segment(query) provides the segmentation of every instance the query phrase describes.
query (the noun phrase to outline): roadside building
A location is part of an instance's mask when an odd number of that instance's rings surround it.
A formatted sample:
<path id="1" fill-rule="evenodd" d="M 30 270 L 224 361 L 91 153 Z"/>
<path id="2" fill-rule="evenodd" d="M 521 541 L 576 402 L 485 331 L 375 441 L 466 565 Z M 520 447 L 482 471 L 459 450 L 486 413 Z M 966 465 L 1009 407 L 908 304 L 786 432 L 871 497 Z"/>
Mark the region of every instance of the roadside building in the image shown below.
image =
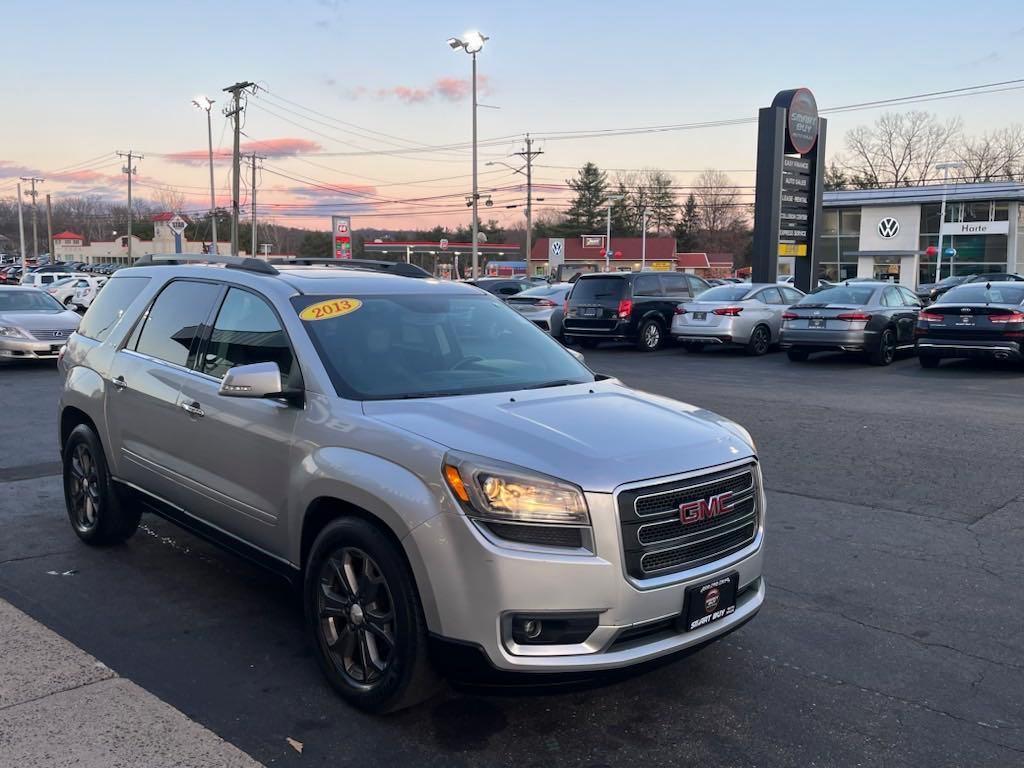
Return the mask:
<path id="1" fill-rule="evenodd" d="M 531 266 L 536 275 L 549 275 L 563 265 L 574 270 L 587 272 L 604 271 L 605 267 L 606 236 L 602 234 L 559 238 L 539 238 L 533 242 L 531 254 Z M 675 238 L 652 235 L 646 238 L 646 249 L 642 237 L 613 237 L 611 241 L 612 256 L 609 260 L 609 268 L 613 271 L 636 271 L 642 268 L 675 272 L 678 267 L 675 252 Z"/>
<path id="2" fill-rule="evenodd" d="M 111 241 L 92 241 L 87 243 L 85 237 L 70 230 L 54 235 L 54 260 L 64 262 L 79 261 L 89 264 L 109 263 L 128 264 L 128 235 L 115 236 Z M 209 253 L 210 241 L 193 241 L 175 233 L 178 221 L 187 223 L 186 219 L 172 212 L 165 212 L 153 216 L 154 234 L 153 240 L 142 240 L 136 236 L 131 237 L 132 259 L 149 254 L 171 254 L 175 253 L 196 254 Z M 231 254 L 231 242 L 218 242 L 217 253 Z M 245 251 L 241 250 L 239 255 L 246 255 Z M 180 249 L 177 240 L 180 236 Z"/>
<path id="3" fill-rule="evenodd" d="M 832 191 L 824 193 L 822 221 L 817 248 L 819 276 L 827 279 L 872 278 L 889 279 L 911 287 L 936 280 L 936 257 L 925 253 L 929 246 L 937 246 L 941 231 L 943 252 L 950 247 L 957 252 L 951 256 L 941 254 L 941 277 L 988 272 L 1018 272 L 1024 265 L 1024 183 L 951 183 L 906 188 Z M 943 194 L 946 199 L 945 221 L 939 221 Z"/>
<path id="4" fill-rule="evenodd" d="M 734 275 L 734 260 L 732 254 L 724 253 L 685 252 L 675 254 L 676 264 L 676 269 L 705 278 L 729 277 Z"/>
<path id="5" fill-rule="evenodd" d="M 436 276 L 447 279 L 467 276 L 471 270 L 472 256 L 472 244 L 467 242 L 431 241 L 380 241 L 364 242 L 362 247 L 365 258 L 408 262 L 422 267 Z M 501 243 L 478 243 L 478 257 L 481 274 L 492 274 L 488 271 L 492 262 L 501 265 L 501 270 L 511 270 L 508 274 L 525 274 L 525 261 L 508 260 L 510 257 L 521 257 L 521 246 L 517 243 Z"/>

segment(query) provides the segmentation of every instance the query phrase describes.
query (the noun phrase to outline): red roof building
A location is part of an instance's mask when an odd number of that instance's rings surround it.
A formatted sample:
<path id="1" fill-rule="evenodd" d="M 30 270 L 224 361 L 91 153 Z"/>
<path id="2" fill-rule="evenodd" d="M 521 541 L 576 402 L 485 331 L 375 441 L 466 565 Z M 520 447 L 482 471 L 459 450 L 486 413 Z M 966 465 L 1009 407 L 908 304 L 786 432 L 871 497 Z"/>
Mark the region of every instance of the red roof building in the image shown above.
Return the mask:
<path id="1" fill-rule="evenodd" d="M 563 262 L 592 263 L 604 263 L 604 235 L 586 235 L 553 239 L 562 241 Z M 624 267 L 626 262 L 639 264 L 642 260 L 644 249 L 642 237 L 618 237 L 612 236 L 611 241 L 611 249 L 614 254 L 611 261 Z M 667 261 L 674 261 L 675 238 L 648 236 L 646 240 L 646 262 Z M 537 262 L 548 262 L 552 238 L 540 238 L 533 243 L 531 251 L 531 260 Z"/>
<path id="2" fill-rule="evenodd" d="M 83 241 L 85 236 L 78 234 L 74 233 L 70 231 L 64 231 L 53 236 L 53 240 L 69 240 L 67 241 L 74 240 Z"/>

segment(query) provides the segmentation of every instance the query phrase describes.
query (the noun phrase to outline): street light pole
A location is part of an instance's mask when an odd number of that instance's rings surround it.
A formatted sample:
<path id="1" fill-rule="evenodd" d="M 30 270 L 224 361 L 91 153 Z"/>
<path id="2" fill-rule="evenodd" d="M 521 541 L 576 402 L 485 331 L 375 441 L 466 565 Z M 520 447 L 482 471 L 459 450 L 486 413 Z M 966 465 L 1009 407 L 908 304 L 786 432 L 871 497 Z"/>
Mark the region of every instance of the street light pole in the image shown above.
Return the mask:
<path id="1" fill-rule="evenodd" d="M 211 111 L 214 101 L 205 96 L 199 96 L 191 102 L 198 108 L 207 112 L 208 132 L 208 143 L 210 190 L 210 210 L 212 233 L 212 240 L 210 253 L 217 254 L 217 248 L 216 207 L 214 171 L 212 140 L 212 122 Z M 199 102 L 205 102 L 205 106 Z"/>
<path id="2" fill-rule="evenodd" d="M 647 225 L 647 211 L 645 208 L 642 214 L 642 253 L 641 272 L 646 268 L 646 247 Z"/>
<path id="3" fill-rule="evenodd" d="M 471 204 L 472 210 L 472 275 L 474 279 L 478 277 L 479 261 L 478 235 L 479 231 L 478 206 L 479 197 L 478 186 L 477 109 L 477 55 L 482 49 L 485 43 L 489 38 L 477 31 L 472 31 L 467 33 L 461 38 L 450 37 L 447 42 L 453 50 L 463 49 L 467 53 L 471 55 L 472 61 L 472 196 Z"/>
<path id="4" fill-rule="evenodd" d="M 940 208 L 940 218 L 939 225 L 938 244 L 936 256 L 936 265 L 935 282 L 938 283 L 941 278 L 942 246 L 942 227 L 945 222 L 947 195 L 948 177 L 950 169 L 957 169 L 961 167 L 961 163 L 955 162 L 945 162 L 936 164 L 936 168 L 944 171 L 943 189 Z M 951 275 L 952 273 L 952 263 L 951 265 Z"/>
<path id="5" fill-rule="evenodd" d="M 477 123 L 477 61 L 476 50 L 472 54 L 472 197 L 472 277 L 476 280 L 479 276 L 479 260 L 478 237 L 479 230 L 478 207 L 479 200 L 478 185 Z"/>
<path id="6" fill-rule="evenodd" d="M 610 269 L 610 258 L 612 253 L 611 246 L 611 213 L 614 203 L 622 199 L 623 195 L 609 195 L 606 200 L 608 206 L 607 211 L 607 224 L 605 250 L 605 270 L 607 273 Z"/>

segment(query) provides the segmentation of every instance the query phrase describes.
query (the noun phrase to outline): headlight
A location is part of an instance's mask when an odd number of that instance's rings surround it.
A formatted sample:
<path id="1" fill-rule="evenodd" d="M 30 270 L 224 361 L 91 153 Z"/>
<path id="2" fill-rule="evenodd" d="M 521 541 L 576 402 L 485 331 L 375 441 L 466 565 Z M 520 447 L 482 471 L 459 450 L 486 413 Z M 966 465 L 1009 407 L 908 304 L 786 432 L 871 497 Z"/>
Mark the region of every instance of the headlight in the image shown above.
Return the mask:
<path id="1" fill-rule="evenodd" d="M 0 326 L 0 337 L 28 338 L 21 330 L 15 327 L 6 327 Z"/>
<path id="2" fill-rule="evenodd" d="M 589 525 L 589 513 L 581 490 L 572 484 L 507 465 L 480 460 L 450 453 L 445 459 L 444 474 L 448 485 L 471 517 L 506 522 L 578 525 Z"/>

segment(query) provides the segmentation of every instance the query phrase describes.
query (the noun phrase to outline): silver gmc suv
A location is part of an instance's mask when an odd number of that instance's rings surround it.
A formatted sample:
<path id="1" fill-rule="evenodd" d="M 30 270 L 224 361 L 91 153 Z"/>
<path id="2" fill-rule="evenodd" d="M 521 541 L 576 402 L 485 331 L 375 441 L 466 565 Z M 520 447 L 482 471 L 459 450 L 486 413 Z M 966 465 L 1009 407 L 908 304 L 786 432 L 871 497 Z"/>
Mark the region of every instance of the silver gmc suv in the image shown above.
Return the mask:
<path id="1" fill-rule="evenodd" d="M 226 258 L 202 265 L 152 259 L 150 264 L 118 271 L 94 301 L 59 361 L 64 378 L 59 424 L 67 510 L 75 533 L 89 545 L 120 543 L 135 533 L 142 511 L 155 513 L 301 583 L 308 629 L 324 674 L 345 699 L 366 711 L 391 711 L 427 698 L 444 672 L 471 670 L 528 681 L 624 667 L 700 646 L 740 626 L 758 611 L 766 595 L 762 572 L 765 500 L 754 446 L 747 430 L 706 410 L 634 390 L 588 369 L 581 360 L 498 299 L 466 284 L 405 276 L 409 266 L 351 262 L 345 267 Z"/>

